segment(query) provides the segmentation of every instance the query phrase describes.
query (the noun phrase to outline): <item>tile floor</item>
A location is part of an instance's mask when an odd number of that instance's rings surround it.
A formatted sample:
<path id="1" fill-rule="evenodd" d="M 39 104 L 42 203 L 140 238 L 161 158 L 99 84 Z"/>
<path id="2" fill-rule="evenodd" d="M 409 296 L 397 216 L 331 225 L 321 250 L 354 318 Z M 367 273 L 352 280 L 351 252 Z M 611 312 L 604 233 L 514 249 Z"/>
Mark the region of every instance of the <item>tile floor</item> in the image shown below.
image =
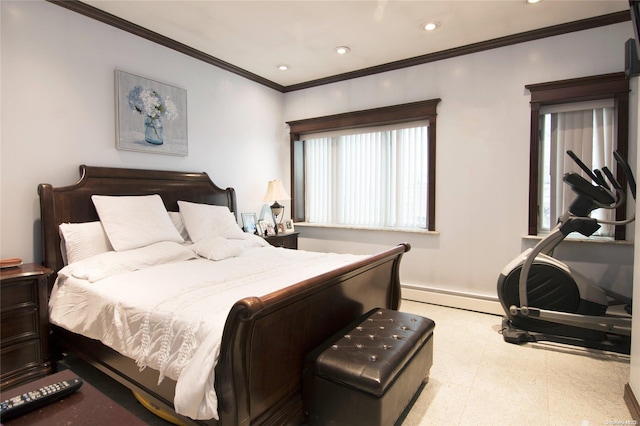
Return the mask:
<path id="1" fill-rule="evenodd" d="M 623 424 L 632 419 L 623 399 L 624 386 L 629 380 L 629 356 L 551 343 L 538 343 L 519 345 L 505 343 L 500 332 L 502 317 L 404 300 L 400 310 L 421 315 L 433 319 L 436 323 L 434 334 L 434 363 L 430 372 L 430 379 L 402 422 L 402 426 L 433 425 L 588 425 Z"/>
<path id="2" fill-rule="evenodd" d="M 519 346 L 504 342 L 500 333 L 501 317 L 469 311 L 403 300 L 401 310 L 432 318 L 436 323 L 434 338 L 434 363 L 431 369 L 429 382 L 424 386 L 415 402 L 398 426 L 455 425 L 574 425 L 578 426 L 619 424 L 632 419 L 623 399 L 624 386 L 629 380 L 629 356 L 548 343 L 538 343 Z M 80 360 L 68 359 L 68 366 L 103 392 L 150 425 L 169 425 L 165 421 L 145 410 L 126 388 Z"/>

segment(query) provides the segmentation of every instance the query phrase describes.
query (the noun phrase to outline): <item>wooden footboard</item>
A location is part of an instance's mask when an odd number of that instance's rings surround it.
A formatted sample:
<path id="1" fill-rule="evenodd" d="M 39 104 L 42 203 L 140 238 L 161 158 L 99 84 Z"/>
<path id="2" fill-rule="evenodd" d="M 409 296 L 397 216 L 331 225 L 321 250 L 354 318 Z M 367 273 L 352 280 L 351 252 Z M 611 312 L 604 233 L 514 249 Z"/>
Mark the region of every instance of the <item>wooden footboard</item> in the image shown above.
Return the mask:
<path id="1" fill-rule="evenodd" d="M 398 308 L 400 300 L 400 288 L 398 272 L 401 255 L 410 249 L 409 244 L 403 244 L 364 261 L 321 275 L 261 298 L 246 298 L 236 303 L 227 320 L 222 340 L 220 360 L 216 368 L 216 387 L 220 402 L 219 412 L 222 424 L 240 425 L 257 424 L 285 424 L 302 420 L 301 379 L 304 357 L 312 349 L 359 316 L 375 307 Z"/>

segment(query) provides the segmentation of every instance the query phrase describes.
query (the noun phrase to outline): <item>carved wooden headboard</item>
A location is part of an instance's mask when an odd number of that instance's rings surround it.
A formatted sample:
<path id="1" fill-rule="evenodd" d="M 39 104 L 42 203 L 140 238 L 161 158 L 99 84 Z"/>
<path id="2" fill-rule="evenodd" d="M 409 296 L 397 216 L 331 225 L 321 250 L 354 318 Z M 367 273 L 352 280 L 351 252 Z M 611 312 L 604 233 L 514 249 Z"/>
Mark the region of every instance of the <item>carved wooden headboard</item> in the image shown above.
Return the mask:
<path id="1" fill-rule="evenodd" d="M 177 200 L 228 206 L 233 213 L 237 214 L 235 192 L 233 188 L 222 189 L 215 185 L 206 173 L 200 173 L 97 167 L 80 165 L 80 179 L 73 185 L 55 188 L 49 184 L 39 184 L 38 189 L 40 200 L 43 253 L 43 265 L 57 272 L 64 266 L 60 249 L 59 224 L 64 223 L 79 223 L 99 220 L 97 213 L 91 199 L 92 195 L 143 195 L 160 194 L 168 211 L 178 211 Z"/>

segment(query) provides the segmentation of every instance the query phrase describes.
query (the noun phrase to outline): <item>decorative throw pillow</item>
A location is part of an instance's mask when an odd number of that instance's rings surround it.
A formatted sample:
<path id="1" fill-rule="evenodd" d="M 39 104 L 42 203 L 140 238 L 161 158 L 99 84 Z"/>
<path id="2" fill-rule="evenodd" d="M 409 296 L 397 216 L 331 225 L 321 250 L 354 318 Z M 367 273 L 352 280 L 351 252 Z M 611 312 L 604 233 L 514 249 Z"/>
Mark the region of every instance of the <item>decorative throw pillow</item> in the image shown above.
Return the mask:
<path id="1" fill-rule="evenodd" d="M 203 239 L 193 245 L 192 248 L 196 254 L 207 259 L 217 261 L 236 256 L 240 254 L 243 250 L 243 242 L 239 240 L 231 240 L 218 236 L 214 236 Z"/>
<path id="2" fill-rule="evenodd" d="M 112 251 L 114 250 L 110 243 L 101 223 L 98 220 L 93 222 L 77 223 L 63 223 L 59 225 L 59 232 L 61 239 L 61 252 L 65 264 L 76 262 L 101 253 Z"/>
<path id="3" fill-rule="evenodd" d="M 179 210 L 191 240 L 195 243 L 209 237 L 217 236 L 222 238 L 241 239 L 245 238 L 244 233 L 239 226 L 235 217 L 226 206 L 221 206 L 188 202 L 184 201 L 178 201 Z"/>
<path id="4" fill-rule="evenodd" d="M 92 200 L 96 208 L 102 224 L 111 244 L 116 251 L 128 250 L 145 246 L 156 242 L 167 241 L 183 243 L 184 240 L 172 222 L 160 196 L 156 194 L 145 196 L 105 196 L 93 195 Z"/>

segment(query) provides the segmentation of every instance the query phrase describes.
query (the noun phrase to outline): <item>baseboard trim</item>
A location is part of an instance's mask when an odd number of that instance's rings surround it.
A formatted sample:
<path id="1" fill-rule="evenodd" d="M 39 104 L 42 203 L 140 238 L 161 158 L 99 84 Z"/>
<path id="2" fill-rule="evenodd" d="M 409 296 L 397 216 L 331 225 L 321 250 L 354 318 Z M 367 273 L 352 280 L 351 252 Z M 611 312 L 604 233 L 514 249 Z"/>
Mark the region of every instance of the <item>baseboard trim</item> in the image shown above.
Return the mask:
<path id="1" fill-rule="evenodd" d="M 640 405 L 634 394 L 633 390 L 628 382 L 624 389 L 624 400 L 630 412 L 632 417 L 636 424 L 640 423 Z"/>
<path id="2" fill-rule="evenodd" d="M 402 284 L 402 299 L 447 306 L 498 315 L 504 315 L 504 311 L 497 298 L 493 298 L 485 296 L 466 293 L 449 291 L 418 286 L 407 284 Z"/>

